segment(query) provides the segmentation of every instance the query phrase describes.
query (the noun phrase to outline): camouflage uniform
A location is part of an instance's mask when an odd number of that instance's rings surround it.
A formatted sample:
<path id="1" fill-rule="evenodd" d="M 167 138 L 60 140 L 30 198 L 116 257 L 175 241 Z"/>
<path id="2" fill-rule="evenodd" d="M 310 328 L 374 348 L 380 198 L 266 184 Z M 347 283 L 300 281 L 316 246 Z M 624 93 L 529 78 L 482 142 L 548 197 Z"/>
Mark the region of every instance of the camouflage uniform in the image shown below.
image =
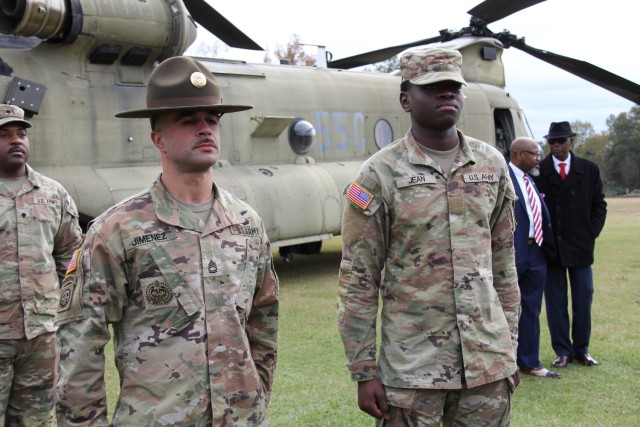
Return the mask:
<path id="1" fill-rule="evenodd" d="M 97 218 L 90 228 L 76 259 L 69 266 L 56 321 L 59 326 L 57 336 L 60 349 L 60 377 L 56 387 L 56 401 L 59 425 L 108 425 L 104 376 L 104 348 L 110 337 L 108 326 L 113 327 L 116 364 L 120 378 L 120 392 L 112 425 L 150 426 L 155 425 L 205 426 L 263 425 L 275 370 L 278 327 L 278 281 L 272 265 L 271 248 L 263 225 L 254 210 L 224 190 L 214 188 L 216 195 L 211 216 L 205 226 L 192 212 L 181 209 L 158 179 L 151 188 L 120 203 Z"/>
<path id="2" fill-rule="evenodd" d="M 59 287 L 74 249 L 81 243 L 82 231 L 78 223 L 78 213 L 74 202 L 65 189 L 57 182 L 35 171 L 26 164 L 27 177 L 17 195 L 0 182 L 0 281 L 2 285 L 0 292 L 0 426 L 9 425 L 38 425 L 52 422 L 53 396 L 55 361 L 54 318 L 59 298 Z"/>
<path id="3" fill-rule="evenodd" d="M 438 164 L 422 152 L 409 130 L 406 136 L 372 156 L 363 166 L 355 182 L 348 187 L 342 234 L 344 245 L 339 277 L 338 322 L 352 378 L 357 381 L 379 378 L 385 386 L 409 389 L 456 389 L 475 387 L 507 378 L 516 371 L 515 356 L 520 297 L 514 260 L 513 237 L 513 204 L 515 196 L 505 161 L 497 150 L 482 142 L 465 136 L 458 131 L 461 148 L 448 179 L 441 173 Z M 379 297 L 382 302 L 381 323 L 381 350 L 376 364 L 376 319 Z"/>

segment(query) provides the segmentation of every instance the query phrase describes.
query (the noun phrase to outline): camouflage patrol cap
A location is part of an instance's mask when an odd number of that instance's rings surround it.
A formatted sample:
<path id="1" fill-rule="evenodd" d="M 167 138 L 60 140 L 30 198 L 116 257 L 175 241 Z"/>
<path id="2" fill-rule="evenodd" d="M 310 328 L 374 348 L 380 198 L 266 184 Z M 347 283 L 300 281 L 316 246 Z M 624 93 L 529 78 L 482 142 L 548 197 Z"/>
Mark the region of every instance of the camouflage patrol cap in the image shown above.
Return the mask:
<path id="1" fill-rule="evenodd" d="M 23 124 L 27 129 L 33 126 L 28 121 L 24 120 L 24 110 L 18 106 L 7 104 L 0 104 L 0 127 L 6 124 L 10 123 L 15 122 Z"/>
<path id="2" fill-rule="evenodd" d="M 420 85 L 432 84 L 442 81 L 454 81 L 466 85 L 466 83 L 462 75 L 462 56 L 457 50 L 428 47 L 421 47 L 408 50 L 401 56 L 400 62 L 400 66 L 402 81 L 409 80 L 411 84 Z"/>
<path id="3" fill-rule="evenodd" d="M 163 112 L 196 110 L 201 111 L 211 111 L 219 113 L 226 113 L 242 111 L 254 108 L 248 105 L 237 105 L 223 104 L 220 86 L 211 72 L 200 62 L 192 58 L 184 56 L 178 56 L 167 59 L 158 65 L 152 72 L 149 78 L 146 100 L 147 108 L 116 113 L 115 117 L 126 118 L 147 118 Z"/>

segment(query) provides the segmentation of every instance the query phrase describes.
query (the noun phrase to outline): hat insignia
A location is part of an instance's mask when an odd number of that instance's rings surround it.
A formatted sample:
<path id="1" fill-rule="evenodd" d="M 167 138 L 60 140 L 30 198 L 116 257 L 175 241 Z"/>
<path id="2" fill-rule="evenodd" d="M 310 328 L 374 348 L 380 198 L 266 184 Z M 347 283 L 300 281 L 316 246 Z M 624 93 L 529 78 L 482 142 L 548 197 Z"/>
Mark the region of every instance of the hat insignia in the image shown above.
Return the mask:
<path id="1" fill-rule="evenodd" d="M 205 86 L 207 82 L 205 75 L 201 72 L 195 72 L 191 74 L 190 79 L 193 86 L 197 88 L 201 88 Z"/>

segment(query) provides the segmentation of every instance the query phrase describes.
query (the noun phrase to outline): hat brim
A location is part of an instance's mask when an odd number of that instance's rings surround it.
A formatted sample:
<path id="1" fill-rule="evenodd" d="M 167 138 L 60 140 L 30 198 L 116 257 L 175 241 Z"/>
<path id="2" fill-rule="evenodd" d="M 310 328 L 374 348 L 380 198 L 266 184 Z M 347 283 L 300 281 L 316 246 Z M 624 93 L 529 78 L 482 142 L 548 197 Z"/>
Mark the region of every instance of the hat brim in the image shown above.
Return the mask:
<path id="1" fill-rule="evenodd" d="M 577 135 L 576 133 L 561 133 L 559 134 L 549 134 L 542 137 L 545 139 L 549 139 L 566 138 L 573 137 Z"/>
<path id="2" fill-rule="evenodd" d="M 155 115 L 168 112 L 177 111 L 209 111 L 217 113 L 230 113 L 243 111 L 252 109 L 254 106 L 246 105 L 234 105 L 218 104 L 216 105 L 192 105 L 176 107 L 176 106 L 143 109 L 133 110 L 116 113 L 114 117 L 121 118 L 149 118 Z"/>
<path id="3" fill-rule="evenodd" d="M 436 72 L 424 74 L 421 75 L 409 80 L 411 84 L 418 85 L 424 85 L 431 84 L 443 81 L 452 81 L 460 83 L 466 86 L 467 84 L 463 77 L 457 72 L 444 72 Z"/>
<path id="4" fill-rule="evenodd" d="M 25 120 L 12 117 L 6 117 L 8 118 L 0 119 L 0 126 L 3 126 L 10 123 L 18 123 L 23 124 L 26 128 L 30 128 L 32 127 L 31 123 Z"/>

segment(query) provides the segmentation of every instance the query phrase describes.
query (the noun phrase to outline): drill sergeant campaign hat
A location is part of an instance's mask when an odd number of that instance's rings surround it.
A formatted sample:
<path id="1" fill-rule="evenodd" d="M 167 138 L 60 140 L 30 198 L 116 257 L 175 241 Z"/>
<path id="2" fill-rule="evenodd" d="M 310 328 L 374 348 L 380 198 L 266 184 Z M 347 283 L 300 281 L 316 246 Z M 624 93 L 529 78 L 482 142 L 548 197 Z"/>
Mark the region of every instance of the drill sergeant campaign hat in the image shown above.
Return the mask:
<path id="1" fill-rule="evenodd" d="M 31 128 L 32 126 L 30 122 L 24 120 L 24 110 L 18 106 L 7 104 L 0 104 L 0 127 L 6 124 L 14 122 L 20 123 L 27 128 Z"/>
<path id="2" fill-rule="evenodd" d="M 223 104 L 220 86 L 211 72 L 200 62 L 192 58 L 184 56 L 180 56 L 167 59 L 158 65 L 151 73 L 148 84 L 146 100 L 147 108 L 116 113 L 114 117 L 125 118 L 149 118 L 162 112 L 195 110 L 200 111 L 212 111 L 220 114 L 225 113 L 237 112 L 252 109 L 251 105 L 235 105 Z"/>
<path id="3" fill-rule="evenodd" d="M 452 81 L 467 85 L 462 75 L 462 56 L 457 50 L 428 47 L 421 47 L 408 50 L 402 54 L 400 61 L 401 78 L 403 82 L 408 80 L 411 84 L 418 85 L 424 85 L 436 83 L 442 81 Z"/>

